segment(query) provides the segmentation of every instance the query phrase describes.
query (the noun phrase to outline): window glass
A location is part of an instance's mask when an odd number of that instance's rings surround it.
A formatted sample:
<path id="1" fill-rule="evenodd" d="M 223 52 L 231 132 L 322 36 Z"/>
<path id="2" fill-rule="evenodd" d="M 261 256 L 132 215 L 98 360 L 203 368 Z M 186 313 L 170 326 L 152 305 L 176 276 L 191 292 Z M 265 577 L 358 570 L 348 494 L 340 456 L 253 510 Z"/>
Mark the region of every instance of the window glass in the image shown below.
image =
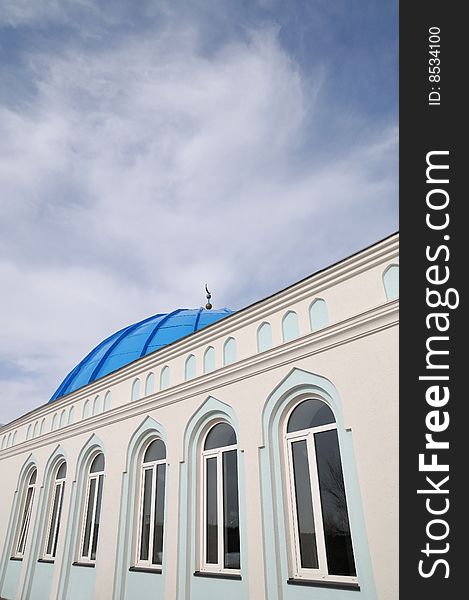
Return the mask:
<path id="1" fill-rule="evenodd" d="M 64 479 L 66 476 L 67 469 L 66 464 L 67 463 L 63 462 L 57 472 L 56 479 Z"/>
<path id="2" fill-rule="evenodd" d="M 240 569 L 240 539 L 237 449 L 232 447 L 236 445 L 236 435 L 233 428 L 228 423 L 218 423 L 212 427 L 206 438 L 203 453 L 204 468 L 203 529 L 205 554 L 202 568 L 206 570 L 216 572 L 227 570 Z"/>
<path id="3" fill-rule="evenodd" d="M 312 499 L 310 481 L 306 439 L 292 443 L 293 464 L 295 488 L 295 494 L 297 521 L 298 534 L 301 558 L 301 566 L 305 568 L 318 568 L 318 561 Z"/>
<path id="4" fill-rule="evenodd" d="M 335 422 L 335 419 L 331 409 L 322 401 L 314 399 L 310 399 L 302 402 L 294 409 L 288 421 L 287 432 L 289 433 L 329 424 Z"/>
<path id="5" fill-rule="evenodd" d="M 287 424 L 286 441 L 287 445 L 289 478 L 291 489 L 288 494 L 290 507 L 292 539 L 291 546 L 294 576 L 312 578 L 356 577 L 356 573 L 344 481 L 339 446 L 337 427 L 333 413 L 327 404 L 316 399 L 309 399 L 298 404 L 292 412 Z"/>
<path id="6" fill-rule="evenodd" d="M 166 466 L 165 464 L 159 464 L 156 469 L 156 484 L 155 507 L 154 512 L 155 516 L 154 523 L 153 564 L 162 564 L 163 548 L 163 537 L 164 515 L 164 492 L 165 488 Z"/>
<path id="7" fill-rule="evenodd" d="M 141 537 L 140 560 L 148 560 L 149 548 L 150 527 L 151 523 L 151 503 L 153 470 L 151 468 L 144 471 L 143 506 L 141 520 Z"/>
<path id="8" fill-rule="evenodd" d="M 239 526 L 238 487 L 237 450 L 232 450 L 223 453 L 223 491 L 224 513 L 224 568 L 240 569 L 240 549 Z"/>
<path id="9" fill-rule="evenodd" d="M 140 501 L 140 533 L 139 548 L 137 552 L 137 562 L 143 566 L 154 567 L 162 564 L 163 556 L 164 512 L 166 466 L 164 462 L 166 458 L 166 450 L 164 442 L 159 439 L 155 439 L 148 446 L 143 457 L 142 466 L 142 489 Z"/>
<path id="10" fill-rule="evenodd" d="M 218 521 L 217 498 L 217 460 L 215 457 L 207 459 L 206 464 L 206 563 L 218 563 Z"/>
<path id="11" fill-rule="evenodd" d="M 233 429 L 229 424 L 225 423 L 219 423 L 213 427 L 208 434 L 205 441 L 204 450 L 216 449 L 216 448 L 233 445 L 237 442 L 235 433 Z"/>
<path id="12" fill-rule="evenodd" d="M 144 458 L 145 463 L 157 461 L 161 460 L 166 458 L 166 451 L 164 442 L 160 439 L 156 439 L 149 445 L 145 453 Z"/>
<path id="13" fill-rule="evenodd" d="M 328 567 L 330 574 L 356 576 L 352 546 L 348 513 L 343 476 L 336 429 L 331 431 L 320 432 L 315 435 L 316 452 L 325 538 Z"/>
<path id="14" fill-rule="evenodd" d="M 105 466 L 104 455 L 100 452 L 94 459 L 91 465 L 90 472 L 91 473 L 95 473 L 104 471 Z"/>

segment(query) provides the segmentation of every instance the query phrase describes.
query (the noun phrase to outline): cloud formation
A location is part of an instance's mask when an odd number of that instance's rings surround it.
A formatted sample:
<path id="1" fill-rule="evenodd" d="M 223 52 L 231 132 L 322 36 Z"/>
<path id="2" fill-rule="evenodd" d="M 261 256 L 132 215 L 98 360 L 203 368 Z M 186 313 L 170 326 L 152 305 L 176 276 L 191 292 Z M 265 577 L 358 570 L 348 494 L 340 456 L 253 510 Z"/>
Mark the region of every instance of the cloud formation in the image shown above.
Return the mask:
<path id="1" fill-rule="evenodd" d="M 32 90 L 30 95 L 0 104 L 0 275 L 3 290 L 0 318 L 0 377 L 4 400 L 0 407 L 0 422 L 5 422 L 47 401 L 64 376 L 96 343 L 119 328 L 154 313 L 203 304 L 203 284 L 208 280 L 217 306 L 242 307 L 392 232 L 397 227 L 396 122 L 389 114 L 367 122 L 359 112 L 331 109 L 329 90 L 334 76 L 323 61 L 311 61 L 308 74 L 282 42 L 278 24 L 264 22 L 218 41 L 209 51 L 202 29 L 189 20 L 170 20 L 113 39 L 112 43 L 83 43 L 83 30 L 79 42 L 63 45 L 61 54 L 46 46 L 22 53 L 22 64 Z M 38 4 L 25 1 L 3 4 L 0 20 L 11 28 L 45 18 L 41 9 L 54 21 L 68 18 L 62 2 Z"/>

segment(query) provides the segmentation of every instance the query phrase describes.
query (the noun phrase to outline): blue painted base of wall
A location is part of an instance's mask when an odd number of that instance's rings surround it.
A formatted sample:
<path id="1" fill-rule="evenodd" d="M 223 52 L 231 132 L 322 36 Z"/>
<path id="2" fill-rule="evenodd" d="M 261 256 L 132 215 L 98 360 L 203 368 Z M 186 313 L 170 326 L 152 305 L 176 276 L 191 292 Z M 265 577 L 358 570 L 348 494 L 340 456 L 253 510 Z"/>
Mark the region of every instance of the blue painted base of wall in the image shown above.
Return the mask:
<path id="1" fill-rule="evenodd" d="M 10 560 L 7 567 L 4 584 L 1 593 L 2 597 L 6 600 L 15 600 L 21 571 L 23 563 L 22 561 L 18 561 Z"/>

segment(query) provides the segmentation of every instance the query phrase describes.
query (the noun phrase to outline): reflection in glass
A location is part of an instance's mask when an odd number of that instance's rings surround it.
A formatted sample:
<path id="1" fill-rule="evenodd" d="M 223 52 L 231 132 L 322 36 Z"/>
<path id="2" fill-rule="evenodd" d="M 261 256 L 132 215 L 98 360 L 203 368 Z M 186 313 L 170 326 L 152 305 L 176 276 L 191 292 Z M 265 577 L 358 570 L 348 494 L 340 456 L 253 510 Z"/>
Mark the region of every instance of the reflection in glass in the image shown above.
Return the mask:
<path id="1" fill-rule="evenodd" d="M 211 429 L 206 438 L 204 446 L 204 450 L 209 450 L 237 444 L 235 431 L 229 424 L 221 422 L 217 424 Z"/>
<path id="2" fill-rule="evenodd" d="M 64 479 L 66 476 L 67 469 L 66 464 L 67 463 L 63 462 L 58 470 L 56 477 L 57 481 L 59 479 Z"/>
<path id="3" fill-rule="evenodd" d="M 94 532 L 91 551 L 91 560 L 95 560 L 100 522 L 100 516 L 102 496 L 103 478 L 100 474 L 98 481 L 98 486 L 97 495 L 95 516 L 94 525 Z"/>
<path id="4" fill-rule="evenodd" d="M 151 507 L 152 475 L 152 469 L 146 469 L 144 473 L 144 487 L 143 506 L 141 522 L 141 534 L 140 557 L 141 560 L 148 560 L 149 541 L 150 529 Z"/>
<path id="5" fill-rule="evenodd" d="M 293 466 L 297 516 L 297 523 L 302 568 L 318 568 L 318 560 L 316 542 L 316 536 L 314 520 L 307 449 L 307 444 L 306 440 L 300 440 L 292 443 Z"/>
<path id="6" fill-rule="evenodd" d="M 206 459 L 206 562 L 213 564 L 218 563 L 218 530 L 217 507 L 217 460 L 215 457 Z"/>
<path id="7" fill-rule="evenodd" d="M 54 525 L 54 538 L 55 538 L 52 552 L 52 556 L 55 557 L 57 548 L 59 528 L 62 508 L 64 491 L 64 487 L 65 485 L 63 481 L 59 486 L 60 490 L 59 495 L 60 495 L 59 504 L 57 515 L 56 525 Z"/>
<path id="8" fill-rule="evenodd" d="M 63 480 L 55 484 L 53 501 L 46 548 L 46 554 L 50 556 L 55 557 L 56 552 L 58 535 L 63 498 L 64 488 L 64 484 L 63 477 L 65 477 L 66 471 L 66 463 L 63 462 L 57 473 L 56 480 L 61 479 Z"/>
<path id="9" fill-rule="evenodd" d="M 96 480 L 94 478 L 90 480 L 88 500 L 86 513 L 85 530 L 82 552 L 82 556 L 88 556 L 91 529 L 93 508 L 94 502 L 96 484 Z"/>
<path id="10" fill-rule="evenodd" d="M 336 429 L 328 431 L 317 433 L 315 437 L 318 473 L 319 477 L 320 491 L 325 536 L 327 560 L 330 574 L 338 575 L 355 576 L 356 572 L 353 554 L 344 483 Z"/>
<path id="11" fill-rule="evenodd" d="M 104 455 L 101 453 L 96 456 L 91 465 L 90 469 L 90 473 L 95 473 L 104 471 L 105 463 L 104 459 Z"/>
<path id="12" fill-rule="evenodd" d="M 145 453 L 144 458 L 144 463 L 153 462 L 165 459 L 166 457 L 166 451 L 164 442 L 160 439 L 156 439 L 149 445 Z"/>
<path id="13" fill-rule="evenodd" d="M 156 487 L 155 510 L 154 535 L 153 542 L 153 564 L 162 564 L 163 550 L 163 534 L 164 512 L 164 494 L 165 482 L 166 464 L 159 464 L 156 469 Z"/>
<path id="14" fill-rule="evenodd" d="M 21 525 L 19 538 L 17 548 L 17 553 L 23 554 L 25 546 L 27 533 L 28 531 L 31 512 L 33 499 L 34 495 L 34 489 L 32 486 L 36 479 L 36 471 L 34 471 L 30 479 L 30 486 L 27 491 L 23 513 L 23 516 Z"/>
<path id="15" fill-rule="evenodd" d="M 223 453 L 223 495 L 224 517 L 224 568 L 240 569 L 240 548 L 239 525 L 238 487 L 237 482 L 238 478 L 237 463 L 237 450 L 232 450 Z"/>
<path id="16" fill-rule="evenodd" d="M 335 418 L 330 408 L 322 401 L 314 399 L 310 399 L 302 402 L 295 408 L 291 414 L 288 422 L 287 431 L 288 433 L 303 430 L 328 424 L 335 423 Z"/>

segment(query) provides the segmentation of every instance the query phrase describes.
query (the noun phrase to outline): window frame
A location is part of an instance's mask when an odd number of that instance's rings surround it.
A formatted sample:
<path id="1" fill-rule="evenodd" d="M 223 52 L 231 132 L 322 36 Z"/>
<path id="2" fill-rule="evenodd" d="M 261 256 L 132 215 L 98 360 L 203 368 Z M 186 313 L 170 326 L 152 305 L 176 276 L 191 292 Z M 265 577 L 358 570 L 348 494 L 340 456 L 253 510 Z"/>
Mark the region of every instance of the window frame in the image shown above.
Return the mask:
<path id="1" fill-rule="evenodd" d="M 157 482 L 157 469 L 159 465 L 165 465 L 165 482 L 163 492 L 163 528 L 162 553 L 164 558 L 164 543 L 166 511 L 166 478 L 168 470 L 166 447 L 165 441 L 160 437 L 156 436 L 151 438 L 143 447 L 139 459 L 139 491 L 136 515 L 137 521 L 137 535 L 135 547 L 135 552 L 134 563 L 136 568 L 143 568 L 160 572 L 163 567 L 163 560 L 159 563 L 150 562 L 153 555 L 154 533 L 155 506 Z M 148 560 L 142 560 L 140 557 L 141 552 L 142 520 L 142 512 L 144 508 L 144 499 L 145 471 L 152 469 L 152 478 L 151 497 L 150 504 L 151 508 L 150 525 L 150 531 L 148 547 Z M 165 445 L 165 457 L 156 461 L 144 461 L 145 455 L 151 444 L 156 440 L 160 440 Z"/>
<path id="2" fill-rule="evenodd" d="M 205 573 L 232 575 L 241 575 L 241 527 L 239 523 L 240 551 L 240 568 L 224 568 L 224 525 L 223 482 L 223 453 L 235 450 L 237 462 L 238 519 L 240 520 L 239 471 L 239 454 L 237 433 L 232 424 L 225 420 L 220 419 L 210 423 L 201 437 L 200 452 L 199 481 L 201 481 L 199 499 L 200 506 L 199 557 L 200 572 Z M 206 492 L 207 482 L 207 462 L 209 458 L 217 458 L 217 465 L 217 537 L 218 563 L 208 563 L 206 559 L 207 553 L 206 519 L 207 509 L 207 496 Z M 208 436 L 214 427 L 221 423 L 229 425 L 235 433 L 237 443 L 204 451 L 204 447 Z"/>
<path id="3" fill-rule="evenodd" d="M 316 454 L 315 435 L 327 431 L 336 430 L 338 436 L 338 429 L 336 417 L 332 408 L 322 397 L 309 394 L 296 400 L 284 416 L 283 425 L 283 446 L 286 489 L 288 536 L 288 545 L 292 580 L 298 580 L 337 583 L 358 583 L 358 576 L 329 574 L 328 568 L 319 476 Z M 302 567 L 300 544 L 298 529 L 298 515 L 297 511 L 295 479 L 293 461 L 292 443 L 305 440 L 306 442 L 309 478 L 311 493 L 318 565 L 318 569 Z M 333 423 L 304 429 L 291 432 L 287 432 L 288 422 L 294 410 L 303 402 L 310 399 L 322 402 L 331 409 L 334 419 Z M 352 538 L 348 497 L 346 492 L 345 497 L 351 537 Z M 355 547 L 352 540 L 352 550 L 356 568 L 356 558 Z M 340 463 L 343 471 L 342 456 L 340 450 L 339 437 L 338 439 Z"/>
<path id="4" fill-rule="evenodd" d="M 102 479 L 100 505 L 100 519 L 102 515 L 102 503 L 104 492 L 104 482 L 106 465 L 104 452 L 100 451 L 93 454 L 88 463 L 85 482 L 85 490 L 84 501 L 82 506 L 81 521 L 81 527 L 78 550 L 78 563 L 84 564 L 95 565 L 96 558 L 92 559 L 91 554 L 95 536 L 96 512 L 98 501 L 100 477 Z M 88 544 L 88 554 L 84 556 L 83 550 L 88 512 L 89 498 L 92 480 L 96 480 L 95 489 L 95 496 L 93 501 L 92 516 L 90 524 L 90 534 Z M 91 468 L 94 461 L 100 454 L 103 454 L 104 466 L 104 470 L 91 473 Z M 98 551 L 99 532 L 98 528 L 98 539 L 96 545 L 96 556 Z"/>
<path id="5" fill-rule="evenodd" d="M 60 528 L 60 522 L 63 508 L 63 504 L 65 485 L 67 475 L 67 471 L 64 477 L 57 478 L 58 473 L 64 464 L 67 469 L 67 464 L 65 460 L 61 460 L 54 470 L 55 475 L 51 483 L 49 497 L 47 512 L 47 518 L 44 538 L 43 543 L 42 560 L 55 561 L 55 556 Z M 55 500 L 58 492 L 59 496 L 59 503 L 53 535 L 52 544 L 52 552 L 48 554 L 47 549 L 49 545 L 49 540 L 52 532 L 51 531 L 53 515 L 53 511 Z"/>
<path id="6" fill-rule="evenodd" d="M 37 483 L 37 479 L 38 475 L 36 466 L 35 466 L 29 470 L 27 478 L 25 480 L 21 502 L 21 509 L 19 515 L 19 519 L 17 522 L 16 532 L 14 546 L 14 551 L 11 557 L 18 559 L 23 559 L 28 539 L 29 528 L 31 523 L 31 517 L 34 503 L 35 491 Z M 19 550 L 20 541 L 23 537 L 23 529 L 24 531 L 24 538 L 22 550 Z M 34 472 L 36 476 L 33 484 L 31 482 Z M 30 498 L 28 503 L 29 490 L 31 490 Z"/>

